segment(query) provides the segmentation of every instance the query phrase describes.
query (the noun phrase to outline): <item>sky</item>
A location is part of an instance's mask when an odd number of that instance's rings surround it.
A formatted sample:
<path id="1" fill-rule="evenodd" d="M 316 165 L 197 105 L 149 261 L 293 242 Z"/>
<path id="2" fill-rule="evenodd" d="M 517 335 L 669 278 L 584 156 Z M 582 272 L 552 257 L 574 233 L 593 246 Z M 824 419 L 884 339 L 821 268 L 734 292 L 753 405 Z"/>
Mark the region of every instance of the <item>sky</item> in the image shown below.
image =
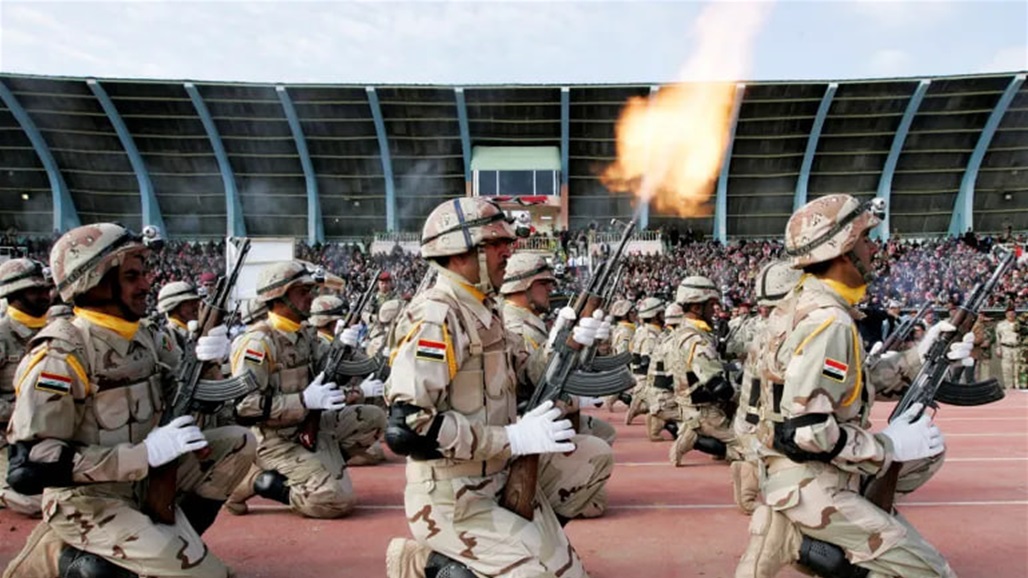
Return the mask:
<path id="1" fill-rule="evenodd" d="M 0 0 L 0 72 L 76 76 L 300 83 L 366 84 L 655 83 L 683 80 L 683 65 L 696 50 L 700 15 L 709 3 L 686 1 L 463 1 L 268 2 L 213 0 L 202 2 Z M 841 79 L 1021 71 L 1028 69 L 1028 0 L 942 2 L 869 0 L 778 1 L 753 4 L 735 3 L 735 9 L 756 8 L 762 15 L 753 38 L 737 40 L 729 29 L 729 41 L 747 50 L 747 64 L 735 80 Z"/>

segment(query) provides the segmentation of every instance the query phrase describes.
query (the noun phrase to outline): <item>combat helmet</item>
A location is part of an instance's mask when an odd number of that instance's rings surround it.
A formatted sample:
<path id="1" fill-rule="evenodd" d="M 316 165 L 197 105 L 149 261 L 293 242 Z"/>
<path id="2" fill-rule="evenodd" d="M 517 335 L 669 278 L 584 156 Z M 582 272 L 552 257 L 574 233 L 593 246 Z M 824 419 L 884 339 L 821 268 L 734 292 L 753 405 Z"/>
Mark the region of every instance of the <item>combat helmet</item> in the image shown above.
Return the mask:
<path id="1" fill-rule="evenodd" d="M 640 320 L 652 319 L 662 313 L 663 301 L 655 297 L 647 297 L 640 301 L 637 307 L 638 315 Z"/>
<path id="2" fill-rule="evenodd" d="M 377 314 L 378 323 L 384 326 L 387 326 L 393 322 L 398 316 L 404 305 L 404 301 L 397 299 L 392 299 L 384 302 L 380 307 Z"/>
<path id="3" fill-rule="evenodd" d="M 791 291 L 799 282 L 802 275 L 801 271 L 792 267 L 789 261 L 781 260 L 769 263 L 762 268 L 755 281 L 756 297 L 759 306 L 773 307 Z"/>
<path id="4" fill-rule="evenodd" d="M 196 288 L 192 284 L 182 281 L 178 281 L 165 284 L 158 293 L 157 304 L 157 310 L 159 313 L 166 314 L 174 310 L 179 304 L 200 299 L 201 298 Z"/>
<path id="5" fill-rule="evenodd" d="M 43 263 L 35 260 L 23 258 L 9 260 L 0 265 L 0 298 L 4 298 L 22 290 L 35 287 L 46 288 L 51 286 L 50 271 Z"/>
<path id="6" fill-rule="evenodd" d="M 313 271 L 304 264 L 298 261 L 286 261 L 269 264 L 259 272 L 256 291 L 257 299 L 264 303 L 283 297 L 291 286 L 298 285 L 312 285 L 318 282 L 315 276 L 316 271 Z"/>
<path id="7" fill-rule="evenodd" d="M 620 299 L 613 303 L 610 308 L 610 314 L 617 318 L 623 318 L 627 317 L 631 310 L 632 306 L 632 301 L 625 299 Z"/>
<path id="8" fill-rule="evenodd" d="M 707 277 L 699 276 L 688 276 L 681 281 L 676 290 L 675 302 L 681 305 L 697 303 L 703 303 L 711 299 L 720 300 L 720 292 L 714 282 Z"/>
<path id="9" fill-rule="evenodd" d="M 145 227 L 141 236 L 115 223 L 95 223 L 74 228 L 60 237 L 51 249 L 50 261 L 53 278 L 57 289 L 63 301 L 71 303 L 76 295 L 84 294 L 97 285 L 110 270 L 120 266 L 128 256 L 148 253 L 150 249 L 159 250 L 163 243 L 156 228 L 151 226 Z"/>
<path id="10" fill-rule="evenodd" d="M 310 323 L 316 327 L 322 327 L 332 322 L 342 319 L 345 314 L 348 310 L 347 304 L 339 297 L 332 295 L 322 295 L 314 299 L 311 306 L 311 312 Z"/>
<path id="11" fill-rule="evenodd" d="M 849 194 L 832 194 L 812 200 L 795 212 L 787 223 L 785 239 L 785 253 L 794 268 L 801 269 L 809 265 L 829 261 L 837 257 L 849 254 L 862 235 L 879 224 L 885 213 L 886 201 L 880 198 L 875 198 L 863 203 Z M 858 269 L 864 269 L 857 258 L 850 258 Z M 866 281 L 870 276 L 870 271 L 860 270 Z"/>
<path id="12" fill-rule="evenodd" d="M 556 281 L 552 268 L 543 256 L 537 254 L 521 252 L 513 255 L 508 261 L 503 283 L 500 289 L 500 294 L 507 295 L 527 291 L 535 281 Z"/>
<path id="13" fill-rule="evenodd" d="M 665 308 L 664 312 L 665 324 L 668 325 L 672 325 L 676 326 L 682 324 L 685 318 L 683 308 L 677 303 L 672 303 Z"/>
<path id="14" fill-rule="evenodd" d="M 476 250 L 488 241 L 497 240 L 515 241 L 517 237 L 512 221 L 495 202 L 478 197 L 461 197 L 444 202 L 435 208 L 426 219 L 421 238 L 421 256 L 427 259 L 457 255 L 473 251 L 477 252 L 480 272 L 479 289 L 488 295 L 495 290 L 487 273 L 485 253 Z"/>

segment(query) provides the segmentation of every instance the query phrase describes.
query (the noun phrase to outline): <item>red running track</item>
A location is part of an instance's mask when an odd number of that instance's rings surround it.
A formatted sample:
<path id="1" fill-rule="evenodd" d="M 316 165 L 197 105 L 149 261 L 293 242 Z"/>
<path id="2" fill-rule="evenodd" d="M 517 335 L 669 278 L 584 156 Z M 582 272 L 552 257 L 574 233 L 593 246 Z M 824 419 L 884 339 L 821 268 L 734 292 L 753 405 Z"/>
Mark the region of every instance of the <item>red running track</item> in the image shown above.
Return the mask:
<path id="1" fill-rule="evenodd" d="M 669 444 L 646 441 L 642 418 L 634 426 L 623 426 L 623 413 L 595 410 L 594 414 L 615 424 L 620 434 L 615 449 L 617 464 L 609 485 L 610 511 L 601 519 L 572 521 L 566 529 L 593 578 L 730 577 L 746 543 L 748 519 L 732 503 L 728 467 L 698 454 L 690 456 L 683 468 L 673 468 L 666 462 Z M 1023 578 L 1028 576 L 1028 394 L 1013 391 L 1000 403 L 978 408 L 941 408 L 936 418 L 947 438 L 948 460 L 937 476 L 917 492 L 900 500 L 900 509 L 928 540 L 943 552 L 961 578 Z M 325 521 L 302 519 L 273 503 L 252 501 L 252 513 L 239 518 L 223 513 L 206 536 L 211 549 L 234 568 L 240 578 L 319 578 L 384 576 L 384 550 L 391 536 L 408 535 L 401 504 L 404 475 L 401 459 L 393 457 L 387 465 L 351 470 L 362 505 L 351 518 Z M 17 553 L 34 522 L 0 509 L 0 565 L 5 565 Z M 878 428 L 882 427 L 890 405 L 881 403 L 874 413 Z M 789 569 L 779 576 L 794 578 L 802 575 Z"/>

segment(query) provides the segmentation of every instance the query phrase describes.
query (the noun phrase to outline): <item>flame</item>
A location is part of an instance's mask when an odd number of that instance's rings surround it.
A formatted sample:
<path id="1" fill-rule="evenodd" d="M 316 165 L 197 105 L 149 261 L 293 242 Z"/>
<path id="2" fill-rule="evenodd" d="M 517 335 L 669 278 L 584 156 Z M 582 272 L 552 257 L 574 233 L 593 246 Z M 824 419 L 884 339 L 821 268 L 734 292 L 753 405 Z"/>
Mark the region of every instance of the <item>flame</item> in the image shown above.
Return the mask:
<path id="1" fill-rule="evenodd" d="M 706 6 L 696 20 L 693 32 L 696 42 L 695 51 L 678 75 L 681 82 L 661 88 L 649 98 L 634 97 L 627 102 L 615 127 L 617 160 L 606 168 L 599 179 L 608 189 L 615 192 L 633 192 L 643 203 L 652 203 L 657 212 L 688 217 L 704 216 L 710 213 L 709 201 L 721 168 L 729 138 L 736 93 L 736 79 L 743 78 L 747 72 L 753 41 L 771 4 L 764 2 L 718 2 Z"/>

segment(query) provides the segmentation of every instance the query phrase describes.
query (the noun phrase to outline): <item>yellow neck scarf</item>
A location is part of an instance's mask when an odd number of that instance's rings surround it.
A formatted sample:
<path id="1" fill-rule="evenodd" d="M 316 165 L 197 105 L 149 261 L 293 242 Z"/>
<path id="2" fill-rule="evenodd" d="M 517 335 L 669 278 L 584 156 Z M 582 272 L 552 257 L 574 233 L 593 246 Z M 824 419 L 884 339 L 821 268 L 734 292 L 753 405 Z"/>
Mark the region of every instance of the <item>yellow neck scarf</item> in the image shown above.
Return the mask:
<path id="1" fill-rule="evenodd" d="M 330 343 L 334 342 L 334 335 L 329 331 L 323 331 L 319 329 L 318 333 L 320 337 Z"/>
<path id="2" fill-rule="evenodd" d="M 124 339 L 128 341 L 132 339 L 139 328 L 140 321 L 129 321 L 118 317 L 95 311 L 83 309 L 76 307 L 74 311 L 75 316 L 85 319 L 89 322 L 112 331 L 116 333 Z"/>
<path id="3" fill-rule="evenodd" d="M 188 325 L 177 319 L 173 317 L 168 317 L 168 320 L 174 325 L 184 330 L 188 331 Z"/>
<path id="4" fill-rule="evenodd" d="M 711 326 L 702 319 L 686 318 L 686 321 L 698 329 L 703 331 L 708 332 L 712 331 Z"/>
<path id="5" fill-rule="evenodd" d="M 269 323 L 277 330 L 287 333 L 294 333 L 300 330 L 301 324 L 269 311 L 268 316 Z"/>
<path id="6" fill-rule="evenodd" d="M 851 287 L 835 280 L 823 278 L 819 278 L 819 280 L 830 287 L 844 299 L 848 303 L 853 307 L 862 300 L 866 294 L 867 288 L 866 283 L 857 287 Z"/>
<path id="7" fill-rule="evenodd" d="M 23 325 L 31 329 L 39 329 L 46 325 L 46 316 L 34 317 L 12 306 L 8 306 L 7 311 L 11 318 Z"/>

